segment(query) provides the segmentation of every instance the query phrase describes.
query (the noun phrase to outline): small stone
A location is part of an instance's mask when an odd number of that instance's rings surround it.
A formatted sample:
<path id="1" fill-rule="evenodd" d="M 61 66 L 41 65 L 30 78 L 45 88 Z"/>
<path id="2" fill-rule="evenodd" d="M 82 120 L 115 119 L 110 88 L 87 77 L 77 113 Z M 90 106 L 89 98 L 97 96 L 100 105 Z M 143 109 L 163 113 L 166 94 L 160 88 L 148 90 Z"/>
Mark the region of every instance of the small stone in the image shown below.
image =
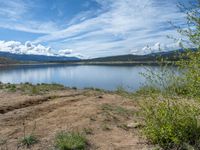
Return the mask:
<path id="1" fill-rule="evenodd" d="M 102 99 L 104 97 L 102 96 L 98 96 L 98 98 Z"/>
<path id="2" fill-rule="evenodd" d="M 137 128 L 141 126 L 141 124 L 136 122 L 134 122 L 127 124 L 127 127 L 130 128 Z"/>

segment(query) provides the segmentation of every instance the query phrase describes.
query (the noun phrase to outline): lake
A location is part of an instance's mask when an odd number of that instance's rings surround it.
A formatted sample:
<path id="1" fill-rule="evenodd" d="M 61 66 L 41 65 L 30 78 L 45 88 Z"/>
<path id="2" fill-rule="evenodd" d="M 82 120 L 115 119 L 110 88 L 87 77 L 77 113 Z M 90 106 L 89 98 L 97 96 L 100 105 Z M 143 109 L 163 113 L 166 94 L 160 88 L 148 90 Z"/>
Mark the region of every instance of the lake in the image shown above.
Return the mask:
<path id="1" fill-rule="evenodd" d="M 98 88 L 112 91 L 117 89 L 118 87 L 122 87 L 129 91 L 135 91 L 141 87 L 146 81 L 144 77 L 139 73 L 145 73 L 146 69 L 144 68 L 148 68 L 151 66 L 134 66 L 128 65 L 130 66 L 116 65 L 76 65 L 56 64 L 52 65 L 48 64 L 49 65 L 24 65 L 14 66 L 0 67 L 0 81 L 4 83 L 20 83 L 29 82 L 34 84 L 41 83 L 56 83 L 64 85 L 67 87 L 76 87 L 79 89 L 94 87 L 92 88 Z M 154 69 L 158 69 L 160 68 L 157 66 L 150 67 Z"/>

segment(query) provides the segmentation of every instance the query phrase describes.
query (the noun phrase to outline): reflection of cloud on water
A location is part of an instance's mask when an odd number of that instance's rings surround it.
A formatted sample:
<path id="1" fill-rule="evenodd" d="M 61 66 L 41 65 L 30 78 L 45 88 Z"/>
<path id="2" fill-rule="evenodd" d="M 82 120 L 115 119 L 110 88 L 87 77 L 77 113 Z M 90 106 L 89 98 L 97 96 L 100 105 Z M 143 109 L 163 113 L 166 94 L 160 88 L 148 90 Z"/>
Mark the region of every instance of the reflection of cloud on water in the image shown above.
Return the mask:
<path id="1" fill-rule="evenodd" d="M 47 68 L 45 70 L 43 69 L 25 69 L 11 70 L 3 72 L 1 72 L 0 76 L 0 80 L 6 82 L 12 82 L 16 83 L 23 82 L 42 82 L 46 80 L 50 80 L 51 76 L 51 71 L 52 73 L 51 69 Z"/>
<path id="2" fill-rule="evenodd" d="M 140 72 L 145 72 L 145 68 L 140 66 L 70 66 L 63 65 L 59 66 L 34 67 L 27 67 L 15 69 L 16 68 L 0 70 L 0 81 L 4 82 L 19 83 L 23 82 L 42 83 L 56 83 L 63 84 L 70 87 L 75 86 L 79 88 L 92 87 L 98 88 L 102 88 L 110 90 L 116 89 L 117 87 L 122 86 L 129 89 L 137 89 L 140 85 L 140 83 L 144 83 L 145 79 L 140 75 Z"/>

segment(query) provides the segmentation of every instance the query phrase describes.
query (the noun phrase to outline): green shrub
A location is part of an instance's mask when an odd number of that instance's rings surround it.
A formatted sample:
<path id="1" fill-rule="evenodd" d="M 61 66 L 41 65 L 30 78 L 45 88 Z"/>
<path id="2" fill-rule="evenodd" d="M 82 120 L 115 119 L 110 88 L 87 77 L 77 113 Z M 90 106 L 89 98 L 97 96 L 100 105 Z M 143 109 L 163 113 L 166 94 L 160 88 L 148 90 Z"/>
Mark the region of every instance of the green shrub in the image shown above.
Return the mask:
<path id="1" fill-rule="evenodd" d="M 199 12 L 200 6 L 200 0 L 194 0 L 190 2 L 191 6 L 183 5 L 180 6 L 187 16 L 187 28 L 178 28 L 178 32 L 189 40 L 190 45 L 191 45 L 196 48 L 196 51 L 187 49 L 187 53 L 182 57 L 185 58 L 181 60 L 176 63 L 180 68 L 184 70 L 182 73 L 183 73 L 182 80 L 181 80 L 185 85 L 183 89 L 183 93 L 188 96 L 193 97 L 200 97 L 200 10 Z"/>
<path id="2" fill-rule="evenodd" d="M 123 97 L 128 98 L 134 98 L 135 97 L 135 93 L 130 92 L 125 89 L 121 86 L 117 87 L 117 89 L 115 91 L 115 93 Z"/>
<path id="3" fill-rule="evenodd" d="M 146 86 L 142 87 L 134 93 L 137 95 L 146 95 L 159 94 L 160 93 L 160 89 L 159 89 L 155 87 L 149 86 Z"/>
<path id="4" fill-rule="evenodd" d="M 181 94 L 186 95 L 192 97 L 200 97 L 200 49 L 196 49 L 198 50 L 194 52 L 192 51 L 187 52 L 187 56 L 189 59 L 188 61 L 182 60 L 178 61 L 177 63 L 182 70 L 185 70 L 183 71 L 182 72 L 182 76 L 180 77 L 180 81 L 182 84 L 182 85 L 177 91 Z"/>
<path id="5" fill-rule="evenodd" d="M 196 2 L 192 3 L 192 7 L 187 9 L 188 6 L 183 6 L 183 11 L 184 9 L 187 15 L 187 20 L 188 28 L 186 29 L 178 28 L 178 32 L 180 33 L 188 39 L 193 48 L 195 46 L 195 50 L 184 49 L 183 42 L 181 48 L 186 50 L 184 53 L 180 54 L 179 60 L 172 63 L 177 69 L 168 69 L 170 65 L 164 65 L 166 60 L 160 59 L 159 63 L 160 65 L 160 70 L 153 70 L 153 68 L 149 69 L 147 74 L 143 74 L 146 78 L 148 82 L 146 87 L 139 91 L 140 94 L 147 93 L 149 97 L 148 101 L 146 101 L 141 105 L 142 109 L 142 114 L 144 118 L 145 125 L 144 130 L 145 135 L 151 142 L 155 144 L 159 144 L 163 149 L 200 149 L 200 106 L 199 102 L 200 94 L 200 10 L 199 12 L 200 4 L 200 0 L 193 0 Z M 188 101 L 185 100 L 187 97 Z"/>
<path id="6" fill-rule="evenodd" d="M 16 92 L 16 85 L 12 84 L 11 86 L 10 84 L 9 91 L 14 92 Z"/>
<path id="7" fill-rule="evenodd" d="M 162 148 L 166 149 L 179 148 L 184 149 L 185 144 L 186 145 L 190 145 L 198 149 L 200 148 L 200 117 L 199 119 L 200 112 L 199 105 L 195 103 L 191 104 L 193 102 L 188 102 L 181 100 L 161 101 L 155 100 L 151 100 L 153 101 L 145 101 L 145 104 L 142 104 L 143 115 L 145 123 L 144 132 L 147 137 L 151 142 L 155 144 L 159 144 Z"/>
<path id="8" fill-rule="evenodd" d="M 22 84 L 19 86 L 19 90 L 27 94 L 34 95 L 35 95 L 43 94 L 50 91 L 58 90 L 62 90 L 66 88 L 62 85 L 56 84 L 55 83 L 49 84 L 45 84 L 45 83 L 34 85 L 30 83 L 24 83 L 26 84 Z"/>
<path id="9" fill-rule="evenodd" d="M 170 70 L 167 70 L 168 66 L 169 65 L 163 66 L 163 61 L 165 62 L 167 61 L 163 59 L 159 59 L 158 64 L 162 65 L 161 66 L 161 70 L 160 72 L 152 70 L 152 69 L 149 70 L 147 75 L 145 74 L 146 77 L 150 83 L 150 85 L 154 87 L 157 86 L 161 87 L 161 88 L 165 94 L 172 95 L 170 94 L 175 95 L 199 98 L 200 96 L 200 10 L 200 0 L 192 0 L 194 1 L 187 5 L 182 4 L 180 5 L 181 11 L 185 12 L 187 17 L 186 16 L 187 23 L 186 21 L 187 27 L 188 28 L 177 27 L 177 31 L 181 34 L 181 38 L 188 39 L 187 42 L 181 43 L 180 44 L 180 48 L 185 50 L 183 54 L 183 52 L 179 54 L 179 60 L 173 63 L 176 67 L 179 73 L 178 74 Z M 189 46 L 189 45 L 194 48 L 193 49 L 189 48 L 184 48 Z"/>
<path id="10" fill-rule="evenodd" d="M 32 135 L 27 136 L 23 137 L 23 140 L 22 138 L 21 142 L 23 146 L 29 147 L 34 144 L 38 143 L 38 138 L 37 140 L 36 136 Z"/>
<path id="11" fill-rule="evenodd" d="M 59 133 L 56 137 L 55 144 L 56 148 L 58 148 L 60 150 L 85 150 L 87 145 L 87 141 L 85 137 L 82 134 L 74 132 L 63 132 Z"/>

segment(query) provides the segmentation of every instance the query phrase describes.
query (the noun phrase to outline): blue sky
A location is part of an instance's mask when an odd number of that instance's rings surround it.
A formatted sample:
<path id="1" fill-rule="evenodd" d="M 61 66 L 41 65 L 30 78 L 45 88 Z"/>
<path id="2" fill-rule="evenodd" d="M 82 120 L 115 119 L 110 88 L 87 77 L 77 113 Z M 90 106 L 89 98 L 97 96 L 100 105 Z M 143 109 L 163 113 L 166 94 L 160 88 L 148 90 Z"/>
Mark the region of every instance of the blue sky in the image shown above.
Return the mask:
<path id="1" fill-rule="evenodd" d="M 186 2 L 189 0 L 105 0 L 24 0 L 0 0 L 0 51 L 9 51 L 14 53 L 41 54 L 53 55 L 55 53 L 68 56 L 77 56 L 85 58 L 89 58 L 115 55 L 130 54 L 147 54 L 150 50 L 154 51 L 158 50 L 158 47 L 162 47 L 165 50 L 170 50 L 178 47 L 179 43 L 173 43 L 175 42 L 167 37 L 168 35 L 173 37 L 180 38 L 176 31 L 168 22 L 171 21 L 177 25 L 184 26 L 184 14 L 180 12 L 176 5 L 177 5 L 178 1 L 182 2 Z"/>

